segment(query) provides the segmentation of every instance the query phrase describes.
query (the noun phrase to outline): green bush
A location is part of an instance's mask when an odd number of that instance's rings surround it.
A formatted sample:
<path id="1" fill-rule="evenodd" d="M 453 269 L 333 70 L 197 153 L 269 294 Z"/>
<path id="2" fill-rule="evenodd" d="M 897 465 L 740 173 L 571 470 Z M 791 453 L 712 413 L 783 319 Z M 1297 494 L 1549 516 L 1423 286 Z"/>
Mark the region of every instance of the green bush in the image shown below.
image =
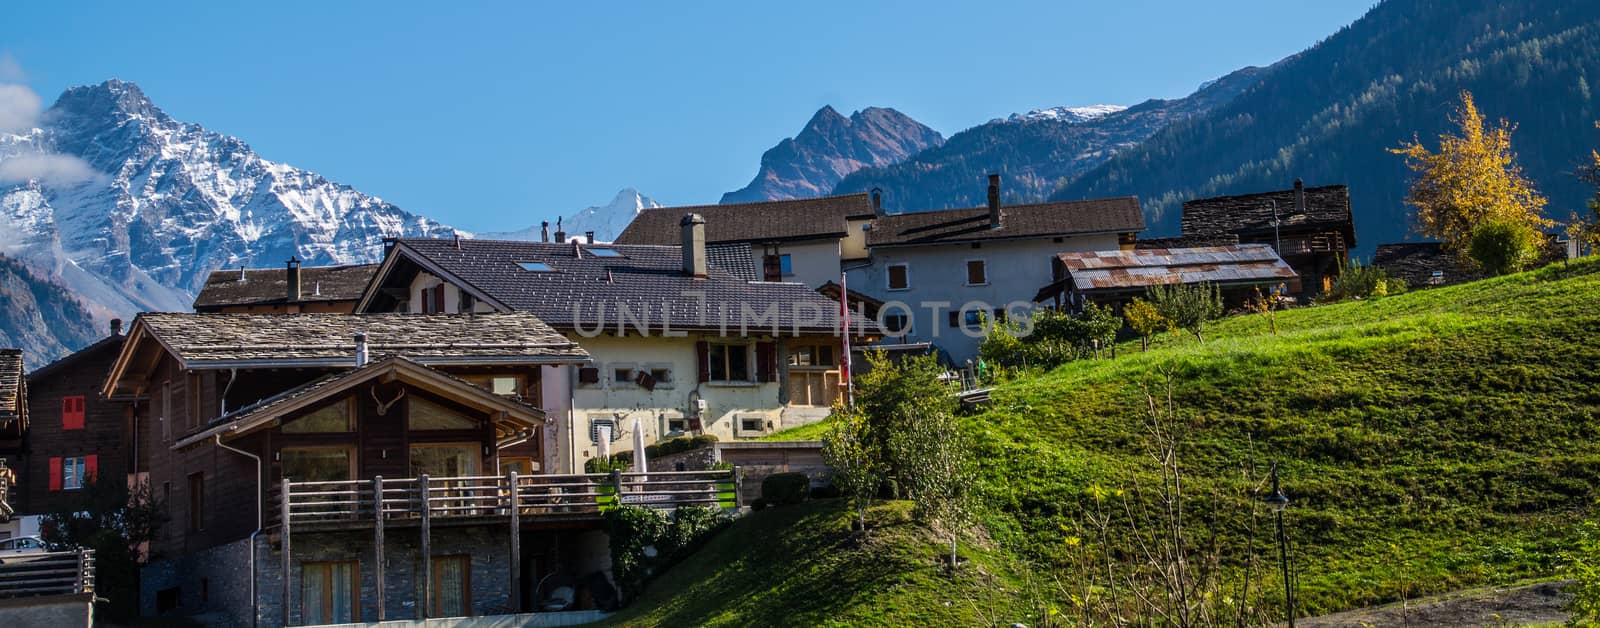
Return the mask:
<path id="1" fill-rule="evenodd" d="M 1090 303 L 1077 314 L 1068 314 L 1058 310 L 1035 310 L 1027 320 L 992 325 L 979 348 L 979 356 L 985 363 L 1003 367 L 1036 366 L 1049 367 L 1094 355 L 1095 340 L 1105 349 L 1114 342 L 1117 331 L 1122 327 L 1122 321 L 1109 308 Z"/>
<path id="2" fill-rule="evenodd" d="M 613 576 L 625 600 L 633 600 L 651 579 L 695 550 L 707 540 L 711 534 L 727 525 L 732 520 L 720 510 L 694 506 L 680 507 L 669 516 L 665 511 L 634 505 L 624 505 L 607 511 L 606 516 L 611 554 Z"/>
<path id="3" fill-rule="evenodd" d="M 614 471 L 626 471 L 632 465 L 632 457 L 631 452 L 622 452 L 609 457 L 597 457 L 587 460 L 584 465 L 585 473 L 596 474 L 605 474 Z"/>
<path id="4" fill-rule="evenodd" d="M 1330 284 L 1328 289 L 1316 297 L 1315 301 L 1319 304 L 1326 304 L 1347 300 L 1396 295 L 1406 291 L 1406 283 L 1396 278 L 1391 278 L 1384 269 L 1351 261 L 1341 266 L 1339 274 Z"/>
<path id="5" fill-rule="evenodd" d="M 1154 308 L 1160 317 L 1170 322 L 1173 328 L 1187 331 L 1203 342 L 1203 332 L 1205 324 L 1222 316 L 1223 309 L 1219 286 L 1209 283 L 1177 284 L 1151 286 L 1147 289 L 1145 298 Z"/>
<path id="6" fill-rule="evenodd" d="M 1580 523 L 1577 537 L 1573 545 L 1563 556 L 1566 560 L 1565 573 L 1574 582 L 1568 590 L 1573 596 L 1566 609 L 1573 614 L 1567 624 L 1572 626 L 1589 625 L 1593 622 L 1600 622 L 1600 519 Z"/>
<path id="7" fill-rule="evenodd" d="M 710 434 L 703 434 L 695 436 L 682 436 L 659 442 L 646 447 L 647 460 L 660 457 L 699 449 L 711 446 L 718 441 L 717 436 Z"/>
<path id="8" fill-rule="evenodd" d="M 762 482 L 761 497 L 770 504 L 779 505 L 799 504 L 806 500 L 809 495 L 810 480 L 808 476 L 803 473 L 775 473 L 764 478 Z"/>
<path id="9" fill-rule="evenodd" d="M 1518 272 L 1532 265 L 1538 259 L 1540 235 L 1535 229 L 1523 223 L 1505 220 L 1492 220 L 1479 225 L 1472 230 L 1468 254 L 1483 270 L 1491 275 L 1500 275 Z"/>

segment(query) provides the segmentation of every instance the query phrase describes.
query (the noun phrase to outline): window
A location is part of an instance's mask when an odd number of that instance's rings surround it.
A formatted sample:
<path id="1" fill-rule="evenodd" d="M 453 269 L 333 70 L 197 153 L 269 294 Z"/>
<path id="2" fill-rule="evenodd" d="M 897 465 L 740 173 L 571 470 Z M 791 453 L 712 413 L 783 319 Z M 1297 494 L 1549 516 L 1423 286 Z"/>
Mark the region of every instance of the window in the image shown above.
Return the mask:
<path id="1" fill-rule="evenodd" d="M 338 562 L 304 562 L 301 568 L 301 584 L 302 624 L 309 625 L 347 623 L 359 621 L 359 570 L 357 561 L 342 561 Z"/>
<path id="2" fill-rule="evenodd" d="M 335 402 L 294 419 L 284 422 L 281 426 L 282 433 L 345 433 L 354 431 L 353 399 L 347 398 Z"/>
<path id="3" fill-rule="evenodd" d="M 522 378 L 518 376 L 479 375 L 475 376 L 464 376 L 463 379 L 479 387 L 501 396 L 517 396 L 521 394 L 522 387 Z"/>
<path id="4" fill-rule="evenodd" d="M 432 557 L 432 601 L 433 617 L 450 617 L 467 616 L 471 614 L 470 587 L 470 557 L 465 555 Z"/>
<path id="5" fill-rule="evenodd" d="M 755 417 L 740 417 L 738 426 L 739 428 L 739 436 L 756 436 L 764 433 L 765 419 L 756 415 Z"/>
<path id="6" fill-rule="evenodd" d="M 966 260 L 966 284 L 970 286 L 984 285 L 988 284 L 986 272 L 986 262 L 983 260 Z"/>
<path id="7" fill-rule="evenodd" d="M 62 398 L 62 430 L 80 430 L 85 428 L 85 396 L 70 396 Z"/>
<path id="8" fill-rule="evenodd" d="M 412 396 L 408 402 L 408 430 L 464 430 L 475 429 L 479 426 L 477 420 L 445 406 L 441 404 L 419 396 Z"/>
<path id="9" fill-rule="evenodd" d="M 422 289 L 421 294 L 421 313 L 443 313 L 446 311 L 445 304 L 445 287 L 442 283 L 431 287 Z"/>
<path id="10" fill-rule="evenodd" d="M 348 481 L 354 478 L 353 466 L 354 460 L 352 449 L 336 447 L 322 447 L 290 448 L 286 447 L 280 451 L 282 476 L 296 482 L 317 482 Z"/>
<path id="11" fill-rule="evenodd" d="M 188 475 L 188 532 L 195 532 L 203 531 L 205 523 L 205 485 L 203 473 L 198 472 Z"/>
<path id="12" fill-rule="evenodd" d="M 607 442 L 614 442 L 620 438 L 616 426 L 616 419 L 609 416 L 591 417 L 590 422 L 589 431 L 591 443 L 598 445 L 603 439 Z"/>
<path id="13" fill-rule="evenodd" d="M 636 383 L 649 390 L 657 388 L 671 388 L 673 383 L 673 372 L 670 365 L 660 364 L 651 364 L 641 371 L 636 379 Z"/>
<path id="14" fill-rule="evenodd" d="M 666 432 L 670 434 L 680 434 L 688 431 L 688 422 L 687 418 L 680 416 L 665 416 L 666 428 Z"/>
<path id="15" fill-rule="evenodd" d="M 787 365 L 801 367 L 829 367 L 835 365 L 834 356 L 835 351 L 833 345 L 800 345 L 791 348 L 788 355 Z"/>
<path id="16" fill-rule="evenodd" d="M 883 326 L 885 330 L 892 334 L 902 334 L 908 332 L 910 324 L 909 317 L 904 314 L 887 314 L 883 316 Z"/>
<path id="17" fill-rule="evenodd" d="M 595 257 L 600 258 L 619 258 L 624 257 L 621 253 L 611 248 L 587 248 L 585 250 Z"/>
<path id="18" fill-rule="evenodd" d="M 554 272 L 555 270 L 552 266 L 545 262 L 529 261 L 516 262 L 518 266 L 525 270 L 535 272 Z"/>
<path id="19" fill-rule="evenodd" d="M 578 384 L 586 386 L 597 386 L 599 383 L 599 368 L 595 367 L 582 367 L 578 369 Z"/>
<path id="20" fill-rule="evenodd" d="M 413 444 L 410 449 L 410 473 L 413 478 L 425 474 L 433 477 L 453 477 L 472 476 L 477 474 L 479 443 L 429 443 L 427 444 Z"/>
<path id="21" fill-rule="evenodd" d="M 908 264 L 895 264 L 887 267 L 887 281 L 889 290 L 905 290 L 909 288 Z"/>
<path id="22" fill-rule="evenodd" d="M 191 431 L 205 424 L 206 420 L 203 396 L 204 392 L 204 380 L 198 373 L 191 373 L 187 379 L 188 414 L 185 429 Z"/>
<path id="23" fill-rule="evenodd" d="M 89 476 L 95 475 L 94 465 L 90 459 L 98 456 L 81 457 L 51 458 L 50 462 L 52 477 L 50 478 L 51 490 L 75 490 L 82 489 L 86 483 Z"/>
<path id="24" fill-rule="evenodd" d="M 504 476 L 513 471 L 517 472 L 521 476 L 531 475 L 538 468 L 531 458 L 525 457 L 501 457 L 499 463 L 499 475 Z"/>
<path id="25" fill-rule="evenodd" d="M 631 365 L 613 365 L 610 370 L 611 374 L 610 383 L 615 387 L 625 387 L 633 384 L 634 370 Z"/>
<path id="26" fill-rule="evenodd" d="M 162 382 L 160 413 L 161 434 L 164 441 L 170 441 L 171 437 L 172 393 L 172 386 L 170 380 Z"/>
<path id="27" fill-rule="evenodd" d="M 783 276 L 788 277 L 794 275 L 791 254 L 782 254 L 780 257 L 780 271 Z"/>
<path id="28" fill-rule="evenodd" d="M 743 382 L 751 381 L 749 363 L 749 345 L 710 344 L 709 351 L 710 381 Z"/>
<path id="29" fill-rule="evenodd" d="M 964 326 L 968 328 L 975 328 L 982 327 L 985 313 L 983 310 L 968 310 L 963 312 L 959 311 L 952 311 L 947 313 L 948 321 L 950 327 L 957 327 Z"/>

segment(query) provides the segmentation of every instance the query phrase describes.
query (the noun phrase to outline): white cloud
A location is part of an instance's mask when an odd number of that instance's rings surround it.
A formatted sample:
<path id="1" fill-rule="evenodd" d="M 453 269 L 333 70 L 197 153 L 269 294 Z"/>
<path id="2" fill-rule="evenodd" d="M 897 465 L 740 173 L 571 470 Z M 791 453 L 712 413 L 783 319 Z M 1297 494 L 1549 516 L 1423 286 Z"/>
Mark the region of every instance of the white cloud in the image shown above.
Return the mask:
<path id="1" fill-rule="evenodd" d="M 0 161 L 0 185 L 21 183 L 36 179 L 44 184 L 61 186 L 104 180 L 104 175 L 94 169 L 85 161 L 75 156 L 43 153 L 29 153 L 10 157 Z"/>
<path id="2" fill-rule="evenodd" d="M 33 128 L 41 110 L 41 99 L 32 89 L 21 85 L 0 84 L 0 133 L 23 131 Z"/>
<path id="3" fill-rule="evenodd" d="M 7 83 L 20 83 L 27 81 L 27 75 L 22 69 L 20 65 L 9 52 L 0 53 L 0 82 Z"/>

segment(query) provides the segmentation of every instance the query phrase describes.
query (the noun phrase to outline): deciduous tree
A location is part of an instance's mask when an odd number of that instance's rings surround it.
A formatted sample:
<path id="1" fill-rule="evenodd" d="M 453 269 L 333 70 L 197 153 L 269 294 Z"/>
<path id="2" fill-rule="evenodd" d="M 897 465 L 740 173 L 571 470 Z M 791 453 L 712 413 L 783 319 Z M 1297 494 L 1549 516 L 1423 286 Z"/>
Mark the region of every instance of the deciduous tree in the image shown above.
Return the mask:
<path id="1" fill-rule="evenodd" d="M 859 527 L 864 537 L 867 533 L 866 512 L 884 480 L 883 463 L 875 451 L 871 423 L 864 414 L 854 408 L 836 407 L 832 425 L 824 440 L 822 454 L 825 462 L 833 471 L 833 483 L 856 510 Z"/>
<path id="2" fill-rule="evenodd" d="M 1147 290 L 1146 297 L 1161 316 L 1172 322 L 1173 328 L 1187 330 L 1203 343 L 1203 330 L 1206 323 L 1221 316 L 1223 310 L 1219 287 L 1210 283 L 1176 284 L 1152 286 Z"/>

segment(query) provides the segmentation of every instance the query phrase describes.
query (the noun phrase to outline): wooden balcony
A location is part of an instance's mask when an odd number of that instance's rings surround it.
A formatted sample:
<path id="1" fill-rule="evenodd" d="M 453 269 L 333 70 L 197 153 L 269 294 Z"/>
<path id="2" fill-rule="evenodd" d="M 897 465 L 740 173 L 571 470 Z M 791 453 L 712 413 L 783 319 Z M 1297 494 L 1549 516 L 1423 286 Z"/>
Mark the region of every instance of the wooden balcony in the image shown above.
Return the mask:
<path id="1" fill-rule="evenodd" d="M 427 477 L 325 482 L 297 482 L 285 477 L 279 497 L 280 508 L 274 524 L 286 521 L 296 530 L 366 527 L 381 522 L 385 525 L 420 525 L 425 519 L 436 525 L 500 522 L 515 517 L 525 523 L 600 519 L 607 510 L 623 503 L 669 510 L 682 506 L 737 508 L 734 471 L 702 471 L 600 474 Z"/>
<path id="2" fill-rule="evenodd" d="M 11 598 L 84 594 L 94 592 L 94 551 L 83 550 L 30 554 L 13 554 L 0 557 L 0 599 Z"/>

